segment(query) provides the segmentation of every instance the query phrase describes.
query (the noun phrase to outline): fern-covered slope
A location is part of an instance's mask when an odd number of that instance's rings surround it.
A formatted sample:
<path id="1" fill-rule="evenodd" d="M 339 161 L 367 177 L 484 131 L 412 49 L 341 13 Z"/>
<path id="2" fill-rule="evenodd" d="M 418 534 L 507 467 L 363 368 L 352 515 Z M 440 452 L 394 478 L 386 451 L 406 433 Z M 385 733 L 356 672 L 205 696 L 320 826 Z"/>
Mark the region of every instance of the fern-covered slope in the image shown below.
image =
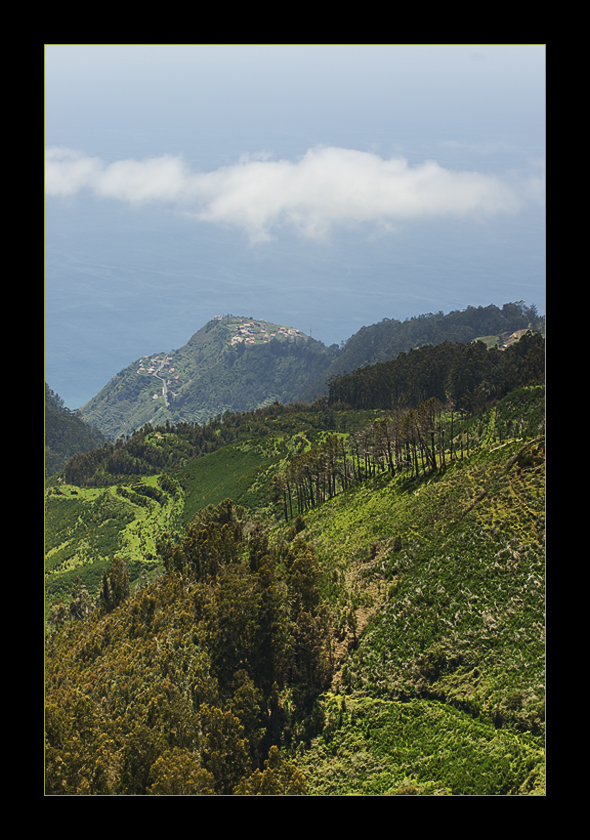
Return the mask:
<path id="1" fill-rule="evenodd" d="M 301 763 L 315 794 L 412 792 L 472 795 L 535 793 L 542 789 L 544 750 L 545 648 L 544 581 L 544 439 L 490 444 L 436 476 L 416 481 L 376 478 L 307 514 L 304 535 L 315 547 L 330 584 L 329 590 L 345 642 L 333 683 L 334 696 L 323 698 L 324 724 Z"/>

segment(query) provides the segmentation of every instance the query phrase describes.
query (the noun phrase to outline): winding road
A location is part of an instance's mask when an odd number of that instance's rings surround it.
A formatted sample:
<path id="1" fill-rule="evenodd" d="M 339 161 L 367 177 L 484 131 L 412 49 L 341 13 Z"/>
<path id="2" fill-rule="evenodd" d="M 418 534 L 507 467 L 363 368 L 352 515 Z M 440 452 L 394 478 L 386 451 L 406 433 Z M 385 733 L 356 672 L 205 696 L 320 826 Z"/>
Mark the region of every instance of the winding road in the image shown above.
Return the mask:
<path id="1" fill-rule="evenodd" d="M 150 373 L 142 371 L 138 371 L 139 375 L 153 376 L 159 379 L 162 383 L 162 393 L 166 407 L 169 407 L 169 404 L 167 396 L 167 383 L 164 377 L 158 375 L 164 366 L 166 359 L 158 359 L 154 364 L 158 365 L 157 369 Z"/>

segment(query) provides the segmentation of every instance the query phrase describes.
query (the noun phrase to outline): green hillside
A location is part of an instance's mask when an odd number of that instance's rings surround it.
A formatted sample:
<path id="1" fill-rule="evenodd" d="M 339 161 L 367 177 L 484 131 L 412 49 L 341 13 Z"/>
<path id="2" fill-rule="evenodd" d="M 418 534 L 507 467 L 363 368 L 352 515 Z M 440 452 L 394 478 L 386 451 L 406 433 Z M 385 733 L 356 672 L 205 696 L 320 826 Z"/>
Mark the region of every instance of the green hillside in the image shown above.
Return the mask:
<path id="1" fill-rule="evenodd" d="M 45 475 L 50 476 L 59 472 L 74 454 L 86 452 L 105 443 L 104 435 L 97 429 L 93 428 L 74 412 L 65 407 L 62 399 L 45 384 Z"/>
<path id="2" fill-rule="evenodd" d="M 423 314 L 400 321 L 394 318 L 384 318 L 378 323 L 363 327 L 346 341 L 340 352 L 332 360 L 328 369 L 322 373 L 321 381 L 315 381 L 310 387 L 307 395 L 311 400 L 315 393 L 325 393 L 326 381 L 357 370 L 363 367 L 396 359 L 400 354 L 429 345 L 436 346 L 447 342 L 467 344 L 480 340 L 488 347 L 501 347 L 514 342 L 519 331 L 530 329 L 545 334 L 545 316 L 539 316 L 534 305 L 529 307 L 522 301 L 503 304 L 500 308 L 493 304 L 486 306 L 469 306 L 464 310 L 455 310 L 445 314 L 441 312 Z"/>
<path id="3" fill-rule="evenodd" d="M 544 795 L 544 385 L 521 383 L 504 396 L 482 399 L 460 414 L 436 400 L 406 409 L 328 407 L 326 399 L 310 406 L 279 405 L 219 417 L 200 427 L 189 424 L 150 426 L 127 439 L 75 457 L 63 472 L 47 480 L 45 568 L 48 624 L 46 674 L 46 790 L 47 794 L 237 795 Z"/>
<path id="4" fill-rule="evenodd" d="M 529 307 L 520 301 L 501 306 L 469 307 L 463 311 L 431 313 L 401 321 L 385 318 L 377 324 L 362 328 L 345 342 L 340 350 L 336 344 L 329 348 L 294 328 L 250 318 L 229 316 L 215 318 L 203 327 L 180 349 L 144 356 L 118 373 L 99 393 L 80 409 L 80 416 L 110 439 L 126 435 L 148 423 L 154 426 L 186 422 L 203 424 L 224 412 L 248 411 L 280 402 L 312 401 L 317 397 L 328 393 L 327 382 L 365 366 L 393 360 L 412 349 L 449 343 L 468 344 L 481 338 L 486 347 L 502 347 L 512 344 L 526 328 L 544 333 L 544 317 L 539 317 L 534 306 Z"/>
<path id="5" fill-rule="evenodd" d="M 349 639 L 342 666 L 333 679 L 332 692 L 322 697 L 324 725 L 300 763 L 316 794 L 370 793 L 384 795 L 408 784 L 415 792 L 481 795 L 536 792 L 542 766 L 544 706 L 544 437 L 529 441 L 511 440 L 478 448 L 471 456 L 446 467 L 445 474 L 416 480 L 374 479 L 364 489 L 332 500 L 306 517 L 305 537 L 315 546 L 322 566 L 334 582 L 331 597 Z M 351 633 L 348 598 L 357 609 Z"/>
<path id="6" fill-rule="evenodd" d="M 150 423 L 154 426 L 182 422 L 205 423 L 212 417 L 226 412 L 247 411 L 269 405 L 276 401 L 285 403 L 298 400 L 310 381 L 320 376 L 327 367 L 334 352 L 294 328 L 242 317 L 227 316 L 210 321 L 179 349 L 143 357 L 118 373 L 100 392 L 80 409 L 81 415 L 90 423 L 98 427 L 107 437 L 116 438 Z"/>
<path id="7" fill-rule="evenodd" d="M 231 497 L 253 515 L 274 515 L 270 486 L 275 475 L 286 467 L 293 456 L 308 449 L 338 422 L 353 429 L 369 421 L 376 412 L 348 412 L 343 414 L 276 404 L 265 410 L 227 417 L 224 422 L 214 420 L 204 428 L 186 425 L 155 430 L 148 426 L 137 432 L 124 444 L 110 444 L 73 458 L 61 474 L 48 480 L 45 495 L 45 566 L 47 607 L 57 598 L 66 598 L 78 576 L 94 598 L 97 594 L 103 568 L 119 555 L 129 565 L 133 584 L 143 572 L 152 572 L 157 564 L 156 542 L 160 534 L 171 531 L 180 532 L 198 510 Z"/>

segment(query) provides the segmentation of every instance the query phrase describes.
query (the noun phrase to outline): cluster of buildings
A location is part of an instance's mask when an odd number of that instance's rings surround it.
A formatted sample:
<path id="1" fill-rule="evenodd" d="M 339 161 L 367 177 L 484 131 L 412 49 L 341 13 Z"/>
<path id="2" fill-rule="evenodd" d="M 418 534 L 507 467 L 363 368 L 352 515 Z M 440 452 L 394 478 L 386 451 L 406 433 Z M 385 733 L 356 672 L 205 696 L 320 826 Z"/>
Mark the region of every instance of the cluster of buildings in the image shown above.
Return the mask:
<path id="1" fill-rule="evenodd" d="M 167 367 L 169 373 L 174 374 L 175 368 L 170 366 L 172 359 L 172 355 L 167 355 L 163 360 L 158 356 L 152 359 L 148 357 L 142 357 L 137 372 L 147 375 L 152 375 L 160 372 L 165 367 Z M 171 379 L 178 380 L 178 375 L 174 375 Z"/>
<path id="2" fill-rule="evenodd" d="M 266 343 L 270 341 L 277 336 L 281 335 L 285 337 L 296 337 L 302 335 L 300 331 L 294 328 L 282 327 L 278 328 L 274 327 L 272 329 L 265 326 L 266 322 L 259 321 L 249 321 L 236 325 L 236 335 L 232 337 L 231 342 L 232 345 L 243 342 L 247 344 L 254 344 L 257 340 Z"/>
<path id="3" fill-rule="evenodd" d="M 504 333 L 501 338 L 503 342 L 498 346 L 501 350 L 505 349 L 513 343 L 521 338 L 525 333 L 529 331 L 528 329 L 523 329 L 510 333 Z"/>

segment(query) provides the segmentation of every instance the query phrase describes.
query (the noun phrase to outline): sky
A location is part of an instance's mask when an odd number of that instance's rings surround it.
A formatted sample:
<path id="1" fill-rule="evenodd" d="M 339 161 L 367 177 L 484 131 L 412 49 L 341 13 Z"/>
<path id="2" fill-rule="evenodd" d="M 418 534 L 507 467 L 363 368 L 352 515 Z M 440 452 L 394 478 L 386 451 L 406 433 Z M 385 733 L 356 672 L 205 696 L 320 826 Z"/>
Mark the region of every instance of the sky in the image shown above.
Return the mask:
<path id="1" fill-rule="evenodd" d="M 545 46 L 533 45 L 45 45 L 45 379 L 71 409 L 83 405 L 120 370 L 143 355 L 178 348 L 215 315 L 245 315 L 297 327 L 328 345 L 343 342 L 361 327 L 381 320 L 521 300 L 545 312 L 544 236 Z"/>

